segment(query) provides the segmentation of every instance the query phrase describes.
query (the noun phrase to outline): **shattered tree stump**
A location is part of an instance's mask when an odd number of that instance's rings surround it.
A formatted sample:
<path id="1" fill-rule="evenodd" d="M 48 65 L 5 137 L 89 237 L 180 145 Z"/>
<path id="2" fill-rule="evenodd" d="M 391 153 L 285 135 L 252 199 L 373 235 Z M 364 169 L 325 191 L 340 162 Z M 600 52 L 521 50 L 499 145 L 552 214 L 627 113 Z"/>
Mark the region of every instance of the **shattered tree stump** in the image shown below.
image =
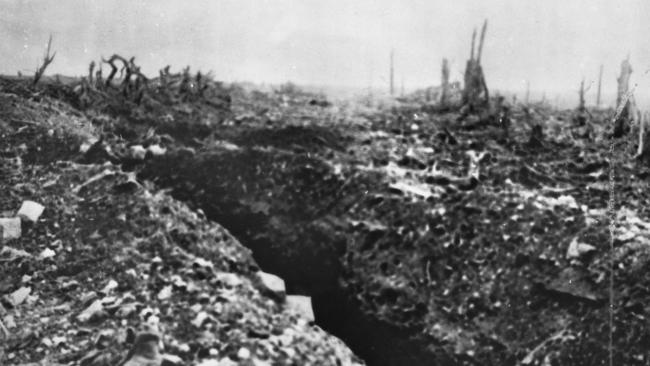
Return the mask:
<path id="1" fill-rule="evenodd" d="M 449 104 L 450 92 L 450 85 L 449 80 L 450 74 L 448 62 L 447 58 L 443 58 L 442 64 L 441 81 L 441 89 L 440 106 L 445 107 Z"/>
<path id="2" fill-rule="evenodd" d="M 632 96 L 625 98 L 629 91 L 629 82 L 632 71 L 633 71 L 629 61 L 629 57 L 623 61 L 621 65 L 621 73 L 617 80 L 618 87 L 617 90 L 617 108 L 621 108 L 621 104 L 626 103 L 622 107 L 623 109 L 619 117 L 614 122 L 614 126 L 613 137 L 619 138 L 626 134 L 630 131 L 630 126 L 632 121 L 635 117 L 635 104 Z"/>
<path id="3" fill-rule="evenodd" d="M 483 25 L 476 57 L 474 59 L 474 49 L 476 34 L 475 29 L 472 36 L 472 42 L 470 58 L 467 62 L 464 78 L 464 88 L 462 96 L 462 104 L 470 112 L 475 112 L 484 108 L 488 105 L 489 97 L 489 91 L 487 87 L 483 71 L 480 63 L 485 36 L 487 25 L 487 19 Z"/>

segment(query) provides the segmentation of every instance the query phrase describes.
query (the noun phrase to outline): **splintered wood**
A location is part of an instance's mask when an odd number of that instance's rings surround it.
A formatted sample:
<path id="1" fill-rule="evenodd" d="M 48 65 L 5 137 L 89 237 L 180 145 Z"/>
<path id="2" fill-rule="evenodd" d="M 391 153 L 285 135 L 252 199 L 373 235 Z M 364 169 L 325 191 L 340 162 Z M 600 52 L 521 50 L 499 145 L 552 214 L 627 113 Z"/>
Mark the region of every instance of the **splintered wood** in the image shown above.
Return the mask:
<path id="1" fill-rule="evenodd" d="M 464 88 L 462 96 L 463 105 L 468 108 L 471 113 L 487 105 L 489 100 L 489 93 L 482 68 L 480 63 L 483 47 L 487 25 L 487 19 L 483 25 L 477 52 L 476 59 L 474 56 L 474 49 L 476 34 L 476 30 L 474 30 L 472 37 L 472 44 L 470 58 L 467 62 L 464 78 Z"/>

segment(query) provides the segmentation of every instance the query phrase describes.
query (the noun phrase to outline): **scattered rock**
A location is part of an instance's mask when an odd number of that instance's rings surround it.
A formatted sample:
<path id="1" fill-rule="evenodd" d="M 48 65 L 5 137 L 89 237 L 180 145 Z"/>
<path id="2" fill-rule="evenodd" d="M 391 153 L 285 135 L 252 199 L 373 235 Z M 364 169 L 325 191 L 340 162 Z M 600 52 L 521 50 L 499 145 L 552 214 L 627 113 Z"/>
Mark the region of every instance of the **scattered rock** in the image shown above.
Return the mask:
<path id="1" fill-rule="evenodd" d="M 159 351 L 159 345 L 160 339 L 159 335 L 152 333 L 142 333 L 137 335 L 133 345 L 127 356 L 127 359 L 122 366 L 159 366 L 163 363 L 163 358 Z"/>
<path id="2" fill-rule="evenodd" d="M 162 358 L 161 366 L 179 366 L 184 365 L 184 363 L 182 359 L 178 356 L 170 354 L 164 354 L 163 353 Z"/>
<path id="3" fill-rule="evenodd" d="M 210 317 L 210 316 L 207 312 L 203 311 L 202 311 L 197 314 L 197 315 L 192 322 L 193 325 L 198 328 L 202 327 L 202 326 Z"/>
<path id="4" fill-rule="evenodd" d="M 155 144 L 156 145 L 151 145 L 147 148 L 147 152 L 148 152 L 153 156 L 161 156 L 165 154 L 166 154 L 167 150 L 159 145 Z"/>
<path id="5" fill-rule="evenodd" d="M 8 261 L 12 261 L 18 258 L 27 258 L 32 256 L 32 255 L 23 250 L 19 249 L 17 249 L 7 246 L 3 246 L 2 250 L 0 250 L 0 257 L 1 257 Z"/>
<path id="6" fill-rule="evenodd" d="M 39 254 L 38 258 L 41 259 L 45 259 L 53 257 L 57 254 L 56 253 L 55 251 L 48 248 L 46 248 Z"/>
<path id="7" fill-rule="evenodd" d="M 108 282 L 101 291 L 102 294 L 108 295 L 113 290 L 117 288 L 118 287 L 118 283 L 115 280 L 111 279 Z"/>
<path id="8" fill-rule="evenodd" d="M 249 349 L 244 347 L 243 347 L 239 349 L 237 353 L 237 357 L 241 360 L 246 360 L 250 358 L 251 357 L 251 353 Z"/>
<path id="9" fill-rule="evenodd" d="M 286 303 L 288 308 L 294 311 L 303 317 L 311 322 L 315 321 L 315 317 L 313 311 L 312 305 L 311 298 L 307 296 L 297 295 L 290 295 L 286 297 Z"/>
<path id="10" fill-rule="evenodd" d="M 37 222 L 44 210 L 44 206 L 36 202 L 27 200 L 23 202 L 17 214 L 17 216 L 32 222 Z"/>
<path id="11" fill-rule="evenodd" d="M 20 218 L 0 218 L 0 233 L 3 241 L 20 238 L 21 234 L 21 222 Z"/>
<path id="12" fill-rule="evenodd" d="M 278 276 L 261 271 L 260 270 L 257 274 L 268 292 L 273 296 L 280 299 L 284 298 L 286 295 L 286 289 L 284 280 L 279 277 Z"/>
<path id="13" fill-rule="evenodd" d="M 167 285 L 160 290 L 157 296 L 158 300 L 164 300 L 169 299 L 172 295 L 172 285 Z"/>
<path id="14" fill-rule="evenodd" d="M 31 292 L 31 288 L 29 287 L 22 287 L 8 295 L 8 299 L 9 303 L 13 305 L 14 307 L 19 305 L 22 304 L 29 295 Z"/>
<path id="15" fill-rule="evenodd" d="M 134 145 L 129 148 L 130 155 L 131 157 L 138 160 L 143 160 L 146 158 L 147 150 L 141 145 Z"/>
<path id="16" fill-rule="evenodd" d="M 574 238 L 569 245 L 566 255 L 568 259 L 581 257 L 585 254 L 595 251 L 597 248 L 589 244 L 577 242 L 577 238 Z"/>
<path id="17" fill-rule="evenodd" d="M 77 316 L 77 320 L 82 323 L 90 322 L 102 318 L 105 313 L 103 305 L 101 300 L 95 300 L 91 305 L 87 307 L 84 311 Z"/>

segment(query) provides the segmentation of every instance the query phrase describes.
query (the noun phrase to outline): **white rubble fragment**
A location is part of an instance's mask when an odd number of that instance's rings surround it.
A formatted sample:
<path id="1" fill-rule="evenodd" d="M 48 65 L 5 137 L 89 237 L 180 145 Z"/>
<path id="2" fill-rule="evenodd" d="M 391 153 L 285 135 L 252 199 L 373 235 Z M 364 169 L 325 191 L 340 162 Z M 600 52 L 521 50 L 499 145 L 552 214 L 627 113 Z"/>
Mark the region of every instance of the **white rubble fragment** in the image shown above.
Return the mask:
<path id="1" fill-rule="evenodd" d="M 36 202 L 27 200 L 23 202 L 16 216 L 23 218 L 32 222 L 37 222 L 44 210 L 44 206 Z"/>
<path id="2" fill-rule="evenodd" d="M 80 146 L 79 150 L 81 153 L 85 153 L 95 144 L 100 140 L 94 137 L 92 137 L 87 140 L 83 142 Z"/>
<path id="3" fill-rule="evenodd" d="M 261 271 L 260 270 L 257 274 L 265 287 L 270 291 L 279 296 L 283 296 L 286 295 L 286 288 L 285 283 L 283 279 L 275 275 Z"/>
<path id="4" fill-rule="evenodd" d="M 237 355 L 237 357 L 241 360 L 245 360 L 250 358 L 251 357 L 251 353 L 250 350 L 244 347 L 242 347 L 238 350 Z"/>
<path id="5" fill-rule="evenodd" d="M 313 311 L 311 298 L 307 296 L 297 295 L 290 295 L 286 297 L 286 301 L 287 307 L 312 322 L 316 320 Z"/>
<path id="6" fill-rule="evenodd" d="M 192 323 L 195 327 L 200 328 L 210 317 L 208 313 L 204 311 L 202 311 L 197 314 L 197 315 L 192 321 Z"/>
<path id="7" fill-rule="evenodd" d="M 158 300 L 164 300 L 169 299 L 172 295 L 172 285 L 167 285 L 161 289 L 157 296 Z"/>
<path id="8" fill-rule="evenodd" d="M 217 272 L 216 275 L 217 280 L 224 284 L 226 286 L 232 288 L 236 287 L 240 285 L 244 282 L 241 277 L 232 273 L 224 272 Z"/>
<path id="9" fill-rule="evenodd" d="M 0 236 L 3 241 L 20 238 L 21 234 L 21 222 L 20 218 L 0 218 Z"/>
<path id="10" fill-rule="evenodd" d="M 566 256 L 568 258 L 578 258 L 585 254 L 597 250 L 594 246 L 584 243 L 577 242 L 577 238 L 574 238 L 569 245 Z"/>
<path id="11" fill-rule="evenodd" d="M 56 253 L 54 250 L 47 248 L 46 248 L 42 251 L 41 251 L 38 257 L 40 259 L 45 259 L 53 257 L 57 254 Z"/>
<path id="12" fill-rule="evenodd" d="M 99 313 L 103 311 L 103 305 L 101 301 L 102 300 L 96 300 L 76 317 L 79 322 L 80 322 L 84 323 L 88 321 L 94 316 Z"/>
<path id="13" fill-rule="evenodd" d="M 166 354 L 162 355 L 163 364 L 180 365 L 184 365 L 183 361 L 179 356 L 171 354 Z"/>
<path id="14" fill-rule="evenodd" d="M 166 154 L 167 150 L 168 149 L 164 148 L 157 144 L 153 145 L 148 146 L 147 151 L 153 155 L 154 156 L 161 156 L 165 154 Z"/>
<path id="15" fill-rule="evenodd" d="M 10 294 L 8 295 L 8 299 L 10 303 L 14 306 L 18 306 L 18 305 L 22 304 L 29 295 L 31 292 L 31 288 L 29 287 L 21 287 Z"/>
<path id="16" fill-rule="evenodd" d="M 140 160 L 144 160 L 146 156 L 147 150 L 141 145 L 134 145 L 130 147 L 130 154 L 132 158 Z"/>
<path id="17" fill-rule="evenodd" d="M 109 294 L 110 292 L 118 287 L 118 283 L 113 279 L 110 279 L 109 281 L 101 291 L 104 294 Z"/>

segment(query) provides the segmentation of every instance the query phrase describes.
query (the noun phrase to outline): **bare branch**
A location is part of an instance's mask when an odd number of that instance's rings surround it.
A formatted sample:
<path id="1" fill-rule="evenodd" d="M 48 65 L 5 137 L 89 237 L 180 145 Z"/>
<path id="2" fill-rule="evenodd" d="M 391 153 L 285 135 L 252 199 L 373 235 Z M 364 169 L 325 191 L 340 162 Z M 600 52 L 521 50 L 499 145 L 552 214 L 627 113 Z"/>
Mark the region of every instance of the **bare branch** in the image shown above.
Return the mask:
<path id="1" fill-rule="evenodd" d="M 50 55 L 52 39 L 52 35 L 50 35 L 48 42 L 47 49 L 43 59 L 41 66 L 37 68 L 34 76 L 33 85 L 35 86 L 41 78 L 43 75 L 46 69 L 49 65 L 53 61 L 56 54 L 56 52 L 55 52 L 51 55 Z"/>

